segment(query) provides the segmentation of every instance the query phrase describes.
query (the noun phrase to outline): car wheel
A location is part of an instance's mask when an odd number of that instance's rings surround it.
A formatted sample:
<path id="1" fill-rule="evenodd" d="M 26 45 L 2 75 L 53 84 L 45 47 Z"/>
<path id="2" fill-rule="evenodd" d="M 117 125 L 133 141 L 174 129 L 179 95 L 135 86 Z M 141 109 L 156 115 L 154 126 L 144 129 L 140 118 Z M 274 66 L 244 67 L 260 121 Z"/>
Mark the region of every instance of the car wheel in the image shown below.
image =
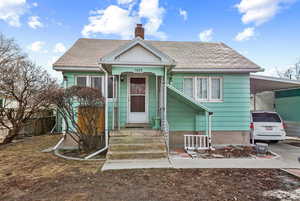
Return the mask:
<path id="1" fill-rule="evenodd" d="M 270 141 L 270 143 L 275 144 L 279 142 L 279 140 L 274 140 Z"/>

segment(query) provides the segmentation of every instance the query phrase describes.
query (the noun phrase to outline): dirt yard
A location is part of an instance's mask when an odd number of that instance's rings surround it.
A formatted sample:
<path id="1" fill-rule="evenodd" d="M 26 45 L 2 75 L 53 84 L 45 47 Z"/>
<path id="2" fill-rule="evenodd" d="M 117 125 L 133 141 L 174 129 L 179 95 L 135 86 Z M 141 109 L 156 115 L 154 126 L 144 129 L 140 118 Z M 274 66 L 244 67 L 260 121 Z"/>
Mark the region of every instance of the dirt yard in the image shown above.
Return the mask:
<path id="1" fill-rule="evenodd" d="M 58 141 L 59 136 L 39 136 L 7 146 L 0 147 L 0 201 L 103 201 L 201 201 L 250 201 L 300 200 L 300 181 L 284 172 L 277 170 L 222 169 L 186 170 L 164 169 L 130 170 L 99 172 L 102 162 L 89 162 L 67 161 L 56 157 L 49 153 L 41 153 L 40 151 L 54 144 Z M 281 198 L 272 197 L 281 195 Z"/>

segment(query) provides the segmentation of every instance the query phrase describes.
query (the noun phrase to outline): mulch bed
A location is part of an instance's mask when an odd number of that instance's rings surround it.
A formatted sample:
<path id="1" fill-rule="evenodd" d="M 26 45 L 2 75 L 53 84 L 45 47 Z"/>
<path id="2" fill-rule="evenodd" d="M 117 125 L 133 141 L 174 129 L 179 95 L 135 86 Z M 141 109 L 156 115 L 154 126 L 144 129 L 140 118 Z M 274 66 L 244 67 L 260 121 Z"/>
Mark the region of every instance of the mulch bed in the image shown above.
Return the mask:
<path id="1" fill-rule="evenodd" d="M 287 144 L 298 147 L 300 147 L 300 142 L 287 142 Z"/>
<path id="2" fill-rule="evenodd" d="M 255 147 L 245 146 L 226 146 L 226 147 L 213 150 L 198 151 L 197 156 L 198 154 L 198 157 L 207 159 L 218 158 L 252 158 L 256 157 L 257 153 L 256 152 Z M 267 156 L 273 156 L 273 154 L 269 152 L 267 152 Z"/>

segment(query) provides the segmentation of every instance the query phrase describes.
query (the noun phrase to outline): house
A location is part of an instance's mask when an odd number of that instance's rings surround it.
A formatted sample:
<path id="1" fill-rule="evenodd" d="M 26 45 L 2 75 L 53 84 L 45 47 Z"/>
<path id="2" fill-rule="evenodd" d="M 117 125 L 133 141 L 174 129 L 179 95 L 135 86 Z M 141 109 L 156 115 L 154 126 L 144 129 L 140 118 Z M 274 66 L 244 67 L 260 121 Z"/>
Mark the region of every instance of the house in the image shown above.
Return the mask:
<path id="1" fill-rule="evenodd" d="M 96 87 L 107 98 L 106 125 L 106 131 L 121 130 L 127 127 L 138 127 L 147 124 L 150 128 L 169 132 L 169 139 L 171 148 L 182 147 L 184 142 L 184 134 L 202 134 L 206 136 L 210 135 L 213 145 L 232 144 L 249 144 L 250 106 L 250 73 L 261 71 L 260 67 L 223 43 L 184 42 L 176 41 L 153 41 L 144 39 L 144 28 L 139 23 L 135 30 L 135 37 L 131 40 L 83 39 L 79 39 L 66 53 L 53 64 L 54 69 L 62 72 L 65 81 L 63 86 L 68 87 L 74 85 Z"/>

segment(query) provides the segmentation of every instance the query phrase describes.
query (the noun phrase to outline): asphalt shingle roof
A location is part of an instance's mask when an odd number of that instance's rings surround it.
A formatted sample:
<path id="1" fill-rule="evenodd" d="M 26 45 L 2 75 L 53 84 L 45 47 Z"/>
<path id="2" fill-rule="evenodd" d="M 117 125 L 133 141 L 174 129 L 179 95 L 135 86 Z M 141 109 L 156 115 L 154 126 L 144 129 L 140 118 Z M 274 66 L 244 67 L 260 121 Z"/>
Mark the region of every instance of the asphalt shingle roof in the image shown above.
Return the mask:
<path id="1" fill-rule="evenodd" d="M 192 42 L 166 41 L 156 41 L 144 40 L 148 43 L 169 56 L 177 62 L 176 68 L 184 68 L 189 69 L 200 68 L 239 69 L 255 69 L 260 70 L 260 67 L 237 52 L 223 43 L 214 43 Z M 68 51 L 53 64 L 53 66 L 85 67 L 96 67 L 98 59 L 103 57 L 123 45 L 130 42 L 129 40 L 117 40 L 95 39 L 78 39 L 75 43 Z"/>

